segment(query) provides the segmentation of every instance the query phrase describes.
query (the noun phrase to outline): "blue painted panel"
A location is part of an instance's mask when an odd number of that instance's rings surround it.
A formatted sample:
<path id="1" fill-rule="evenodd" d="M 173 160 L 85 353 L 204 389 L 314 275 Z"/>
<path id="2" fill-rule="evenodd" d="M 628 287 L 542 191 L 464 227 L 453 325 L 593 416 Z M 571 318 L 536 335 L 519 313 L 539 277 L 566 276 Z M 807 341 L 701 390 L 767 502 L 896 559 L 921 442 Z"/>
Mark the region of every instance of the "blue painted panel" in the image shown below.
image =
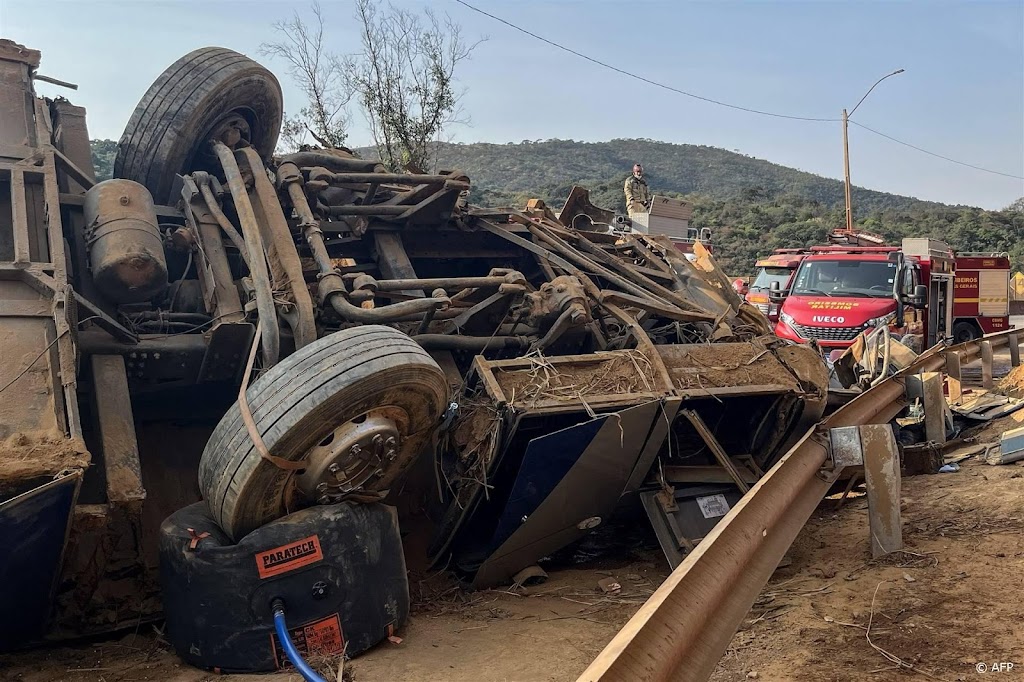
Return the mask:
<path id="1" fill-rule="evenodd" d="M 42 637 L 45 633 L 51 611 L 69 525 L 81 479 L 81 475 L 70 475 L 48 483 L 0 503 L 0 537 L 3 547 L 0 557 L 0 612 L 8 616 L 0 620 L 0 649 L 9 649 Z"/>
<path id="2" fill-rule="evenodd" d="M 543 501 L 561 481 L 591 443 L 607 419 L 607 414 L 556 432 L 532 439 L 528 444 L 508 501 L 496 527 L 489 546 L 488 554 L 492 553 L 519 528 L 523 519 L 533 513 Z"/>

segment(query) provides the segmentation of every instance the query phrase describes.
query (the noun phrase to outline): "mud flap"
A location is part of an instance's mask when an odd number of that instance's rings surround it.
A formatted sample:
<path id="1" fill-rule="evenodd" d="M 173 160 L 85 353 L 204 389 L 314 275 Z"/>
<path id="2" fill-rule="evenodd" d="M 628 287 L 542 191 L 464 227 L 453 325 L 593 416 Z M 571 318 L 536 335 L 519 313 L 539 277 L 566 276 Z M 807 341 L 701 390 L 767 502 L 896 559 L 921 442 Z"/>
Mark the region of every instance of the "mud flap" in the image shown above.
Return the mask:
<path id="1" fill-rule="evenodd" d="M 0 502 L 0 536 L 3 542 L 3 550 L 0 554 L 0 610 L 6 617 L 0 621 L 0 650 L 10 650 L 43 637 L 51 614 L 65 547 L 82 478 L 82 471 L 76 471 Z"/>
<path id="2" fill-rule="evenodd" d="M 640 497 L 670 567 L 674 570 L 701 539 L 705 537 L 743 496 L 736 487 L 731 485 L 712 485 L 708 486 L 688 486 L 674 490 L 670 499 L 662 490 L 641 492 Z"/>
<path id="3" fill-rule="evenodd" d="M 664 441 L 679 401 L 654 400 L 619 412 L 600 415 L 592 419 L 529 441 L 510 494 L 491 537 L 487 557 L 480 566 L 472 583 L 476 588 L 505 583 L 519 570 L 580 538 L 608 518 L 622 495 L 641 477 L 632 475 L 644 461 L 648 469 Z"/>

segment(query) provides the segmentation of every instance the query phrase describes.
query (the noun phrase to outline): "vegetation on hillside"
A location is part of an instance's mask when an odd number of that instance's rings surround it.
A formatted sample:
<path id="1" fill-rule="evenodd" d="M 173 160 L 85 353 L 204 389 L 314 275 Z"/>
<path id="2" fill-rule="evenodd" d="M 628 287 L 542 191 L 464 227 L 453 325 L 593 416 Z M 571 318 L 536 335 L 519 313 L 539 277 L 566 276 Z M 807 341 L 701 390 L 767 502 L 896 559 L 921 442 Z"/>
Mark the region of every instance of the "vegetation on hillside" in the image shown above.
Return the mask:
<path id="1" fill-rule="evenodd" d="M 112 177 L 114 161 L 117 153 L 117 141 L 106 139 L 95 139 L 90 141 L 91 149 L 91 156 L 97 180 L 104 180 Z"/>
<path id="2" fill-rule="evenodd" d="M 524 206 L 528 199 L 539 196 L 557 211 L 574 183 L 589 187 L 593 204 L 624 212 L 622 183 L 635 159 L 644 163 L 654 193 L 685 198 L 694 204 L 693 226 L 713 228 L 716 255 L 730 275 L 750 274 L 755 259 L 781 247 L 804 247 L 822 242 L 828 230 L 844 224 L 843 183 L 716 148 L 655 142 L 648 140 L 615 140 L 599 143 L 552 140 L 514 144 L 444 144 L 439 147 L 439 168 L 458 168 L 473 178 L 472 202 L 488 206 Z M 946 241 L 957 251 L 1009 251 L 1015 269 L 1024 269 L 1024 199 L 999 212 L 964 206 L 953 206 L 854 187 L 853 198 L 857 225 L 885 236 L 893 244 L 905 236 L 928 236 Z M 117 145 L 109 140 L 93 140 L 93 160 L 99 177 L 109 177 Z M 369 157 L 371 150 L 360 150 Z"/>

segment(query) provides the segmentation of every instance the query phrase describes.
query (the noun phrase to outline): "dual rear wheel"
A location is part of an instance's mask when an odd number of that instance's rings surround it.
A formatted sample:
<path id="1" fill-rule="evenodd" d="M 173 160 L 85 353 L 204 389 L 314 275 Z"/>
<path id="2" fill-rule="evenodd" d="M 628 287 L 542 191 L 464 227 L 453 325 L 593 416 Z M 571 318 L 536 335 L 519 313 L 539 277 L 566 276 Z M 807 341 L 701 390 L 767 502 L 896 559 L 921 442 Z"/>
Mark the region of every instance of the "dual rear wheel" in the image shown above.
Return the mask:
<path id="1" fill-rule="evenodd" d="M 386 489 L 424 447 L 447 403 L 448 383 L 435 361 L 405 334 L 388 327 L 366 325 L 331 334 L 299 349 L 253 382 L 245 394 L 257 429 L 271 456 L 304 463 L 302 469 L 284 469 L 259 454 L 236 402 L 216 427 L 204 451 L 199 468 L 200 489 L 215 520 L 235 542 L 256 528 L 306 505 L 333 502 L 352 495 L 378 493 Z M 149 189 L 157 203 L 177 204 L 173 191 L 176 175 L 199 171 L 221 175 L 209 142 L 216 139 L 231 147 L 252 146 L 267 160 L 274 152 L 283 116 L 281 88 L 275 76 L 258 63 L 232 50 L 213 47 L 195 50 L 175 62 L 158 77 L 137 106 L 118 145 L 113 175 L 139 182 Z"/>

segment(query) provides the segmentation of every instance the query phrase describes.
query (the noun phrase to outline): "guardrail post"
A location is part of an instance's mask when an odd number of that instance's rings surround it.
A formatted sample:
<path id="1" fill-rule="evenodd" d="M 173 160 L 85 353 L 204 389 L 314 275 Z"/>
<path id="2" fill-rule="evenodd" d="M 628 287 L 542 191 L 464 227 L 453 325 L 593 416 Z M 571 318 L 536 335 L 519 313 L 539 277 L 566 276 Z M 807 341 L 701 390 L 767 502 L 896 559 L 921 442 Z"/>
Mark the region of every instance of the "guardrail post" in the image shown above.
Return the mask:
<path id="1" fill-rule="evenodd" d="M 945 419 L 946 405 L 943 393 L 942 374 L 938 372 L 924 372 L 919 375 L 907 377 L 907 389 L 909 399 L 921 398 L 925 417 L 925 431 L 927 440 L 941 444 L 946 443 L 946 430 Z"/>
<path id="2" fill-rule="evenodd" d="M 982 340 L 980 344 L 982 361 L 982 377 L 983 387 L 990 390 L 994 387 L 993 372 L 993 351 L 992 342 L 988 340 Z"/>
<path id="3" fill-rule="evenodd" d="M 1012 333 L 1008 335 L 1009 348 L 1011 360 L 1011 366 L 1016 367 L 1020 365 L 1020 355 L 1019 342 L 1017 334 Z"/>
<path id="4" fill-rule="evenodd" d="M 955 352 L 945 352 L 946 369 L 949 398 L 954 403 L 959 403 L 962 397 L 962 381 L 960 355 Z"/>
<path id="5" fill-rule="evenodd" d="M 898 450 L 890 424 L 861 425 L 859 429 L 864 459 L 864 471 L 868 502 L 870 538 L 872 557 L 876 558 L 903 548 L 900 505 L 901 480 Z"/>

